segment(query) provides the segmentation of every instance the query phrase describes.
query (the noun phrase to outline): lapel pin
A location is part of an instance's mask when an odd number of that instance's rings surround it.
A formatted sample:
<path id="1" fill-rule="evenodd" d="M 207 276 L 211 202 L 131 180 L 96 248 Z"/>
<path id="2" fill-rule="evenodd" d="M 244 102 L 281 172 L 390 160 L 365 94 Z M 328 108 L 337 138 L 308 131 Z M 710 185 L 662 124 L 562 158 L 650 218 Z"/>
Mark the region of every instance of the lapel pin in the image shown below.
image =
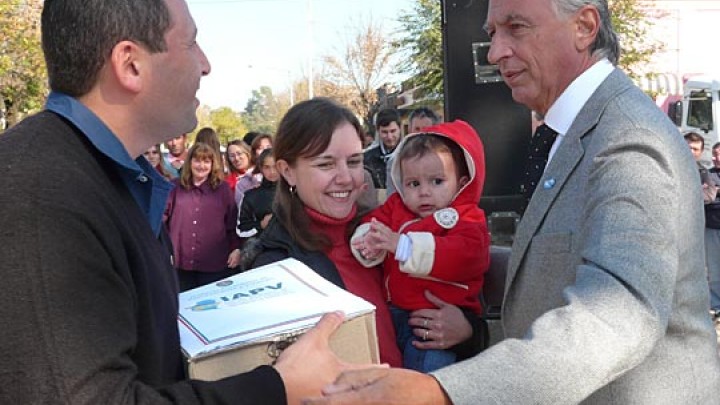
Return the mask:
<path id="1" fill-rule="evenodd" d="M 545 189 L 549 189 L 553 188 L 556 182 L 554 178 L 549 178 L 543 182 L 543 188 Z"/>

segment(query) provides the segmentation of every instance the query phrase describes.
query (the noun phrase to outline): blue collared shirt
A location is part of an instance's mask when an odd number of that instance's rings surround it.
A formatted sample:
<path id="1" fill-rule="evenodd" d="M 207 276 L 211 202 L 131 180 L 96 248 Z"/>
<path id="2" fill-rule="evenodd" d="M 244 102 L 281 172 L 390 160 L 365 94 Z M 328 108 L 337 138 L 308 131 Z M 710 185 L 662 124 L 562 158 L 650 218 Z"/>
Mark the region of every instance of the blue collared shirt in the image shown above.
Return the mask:
<path id="1" fill-rule="evenodd" d="M 173 185 L 165 180 L 150 164 L 143 156 L 133 159 L 115 134 L 89 109 L 74 98 L 58 92 L 51 92 L 47 100 L 45 108 L 65 118 L 79 129 L 96 148 L 113 162 L 118 173 L 148 221 L 157 236 L 160 231 L 166 202 Z"/>

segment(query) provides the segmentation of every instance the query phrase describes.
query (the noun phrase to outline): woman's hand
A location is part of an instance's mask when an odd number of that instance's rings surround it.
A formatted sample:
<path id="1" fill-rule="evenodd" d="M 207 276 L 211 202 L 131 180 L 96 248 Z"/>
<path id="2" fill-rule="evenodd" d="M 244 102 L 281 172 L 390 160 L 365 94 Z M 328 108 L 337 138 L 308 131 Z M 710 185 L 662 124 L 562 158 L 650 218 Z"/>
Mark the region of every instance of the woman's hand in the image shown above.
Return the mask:
<path id="1" fill-rule="evenodd" d="M 241 255 L 241 253 L 239 249 L 234 249 L 229 255 L 227 260 L 227 264 L 228 268 L 233 268 L 237 267 L 240 263 Z"/>
<path id="2" fill-rule="evenodd" d="M 412 342 L 414 346 L 419 349 L 447 349 L 465 341 L 472 336 L 472 327 L 459 307 L 448 303 L 435 296 L 428 291 L 425 291 L 426 298 L 435 305 L 438 309 L 423 309 L 414 311 L 410 314 L 409 323 L 413 328 L 413 332 L 420 340 Z"/>

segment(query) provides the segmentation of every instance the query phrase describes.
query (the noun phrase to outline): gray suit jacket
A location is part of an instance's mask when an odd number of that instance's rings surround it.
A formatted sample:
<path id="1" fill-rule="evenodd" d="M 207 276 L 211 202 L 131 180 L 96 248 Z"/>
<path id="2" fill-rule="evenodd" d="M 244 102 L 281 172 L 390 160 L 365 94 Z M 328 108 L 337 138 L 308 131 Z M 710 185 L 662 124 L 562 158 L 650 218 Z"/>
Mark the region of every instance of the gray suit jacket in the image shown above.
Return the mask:
<path id="1" fill-rule="evenodd" d="M 455 404 L 699 404 L 720 404 L 720 369 L 714 331 L 710 322 L 703 237 L 704 217 L 696 166 L 682 137 L 665 115 L 618 69 L 605 80 L 582 109 L 549 164 L 517 230 L 508 270 L 502 320 L 506 339 L 476 357 L 433 373 Z"/>

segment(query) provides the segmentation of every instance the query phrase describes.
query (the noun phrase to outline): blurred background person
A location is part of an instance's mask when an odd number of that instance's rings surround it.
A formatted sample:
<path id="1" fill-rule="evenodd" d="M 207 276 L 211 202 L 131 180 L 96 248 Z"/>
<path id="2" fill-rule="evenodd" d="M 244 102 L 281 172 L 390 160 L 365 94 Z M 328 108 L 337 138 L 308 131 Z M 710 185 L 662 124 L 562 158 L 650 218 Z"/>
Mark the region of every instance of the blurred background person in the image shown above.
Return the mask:
<path id="1" fill-rule="evenodd" d="M 394 109 L 385 109 L 378 112 L 375 118 L 375 125 L 377 133 L 377 142 L 364 151 L 364 166 L 369 171 L 372 176 L 375 188 L 382 189 L 386 189 L 387 168 L 386 170 L 387 161 L 400 140 L 402 136 L 400 114 Z"/>
<path id="2" fill-rule="evenodd" d="M 372 145 L 375 140 L 375 138 L 373 134 L 369 132 L 365 132 L 363 135 L 363 149 L 367 149 L 368 148 Z"/>
<path id="3" fill-rule="evenodd" d="M 422 131 L 425 128 L 434 125 L 439 124 L 441 121 L 437 114 L 431 109 L 426 107 L 418 107 L 411 112 L 409 116 L 409 126 L 408 133 L 414 133 Z"/>
<path id="4" fill-rule="evenodd" d="M 252 175 L 240 178 L 236 184 L 235 197 L 239 207 L 241 207 L 244 196 L 246 192 L 259 186 L 262 182 L 263 176 L 260 170 L 255 170 L 258 157 L 263 150 L 268 149 L 272 147 L 272 137 L 268 134 L 254 133 L 252 139 L 252 143 L 250 147 L 251 151 L 251 167 Z"/>
<path id="5" fill-rule="evenodd" d="M 227 172 L 228 168 L 224 166 L 225 160 L 224 160 L 218 135 L 214 129 L 209 127 L 204 127 L 197 132 L 195 139 L 195 143 L 201 142 L 211 146 L 216 155 L 217 162 L 222 169 L 223 175 Z"/>
<path id="6" fill-rule="evenodd" d="M 190 289 L 231 276 L 239 263 L 240 255 L 240 241 L 235 231 L 237 216 L 237 208 L 228 184 L 223 181 L 222 170 L 217 164 L 214 150 L 207 144 L 200 142 L 192 146 L 179 178 L 174 180 L 176 186 L 170 194 L 166 207 L 165 220 L 174 249 L 174 264 L 177 270 L 181 292 Z"/>
<path id="7" fill-rule="evenodd" d="M 235 191 L 238 180 L 244 176 L 249 176 L 252 172 L 250 164 L 251 158 L 251 152 L 249 146 L 241 140 L 234 140 L 229 142 L 226 148 L 226 164 L 228 168 L 227 175 L 225 176 L 225 180 L 231 188 L 231 192 L 235 195 Z M 239 201 L 236 201 L 239 209 Z"/>
<path id="8" fill-rule="evenodd" d="M 261 184 L 257 187 L 247 191 L 242 203 L 238 220 L 238 234 L 241 238 L 245 239 L 257 236 L 267 227 L 269 222 L 272 217 L 272 205 L 279 175 L 276 169 L 275 160 L 272 153 L 272 149 L 265 149 L 257 159 L 258 163 L 254 170 L 262 172 L 263 178 Z"/>
<path id="9" fill-rule="evenodd" d="M 254 131 L 248 131 L 243 137 L 243 142 L 250 147 L 255 137 L 256 137 L 261 133 Z"/>
<path id="10" fill-rule="evenodd" d="M 161 148 L 160 144 L 155 144 L 157 145 L 152 146 L 145 151 L 143 155 L 154 168 L 164 177 L 168 180 L 173 180 L 173 172 L 172 168 L 168 166 L 162 156 Z"/>
<path id="11" fill-rule="evenodd" d="M 705 205 L 705 242 L 706 264 L 708 272 L 708 278 L 710 294 L 710 312 L 711 316 L 715 322 L 720 322 L 720 195 L 718 195 L 716 186 L 714 199 Z M 712 147 L 712 159 L 713 167 L 708 170 L 708 174 L 711 182 L 716 185 L 720 185 L 720 143 L 715 143 Z"/>
<path id="12" fill-rule="evenodd" d="M 253 156 L 253 160 L 252 165 L 257 165 L 256 160 L 262 151 L 266 149 L 272 148 L 272 139 L 271 135 L 267 134 L 257 134 L 253 139 L 250 145 Z"/>
<path id="13" fill-rule="evenodd" d="M 437 114 L 429 108 L 425 107 L 419 107 L 410 112 L 409 119 L 408 134 L 420 132 L 425 128 L 434 125 L 439 124 L 441 121 Z M 393 152 L 388 158 L 386 166 L 386 198 L 393 194 L 396 190 L 390 173 L 395 154 Z"/>
<path id="14" fill-rule="evenodd" d="M 165 142 L 165 145 L 168 150 L 168 154 L 165 158 L 167 163 L 171 170 L 173 177 L 178 177 L 181 169 L 187 157 L 188 152 L 187 149 L 187 134 L 183 134 Z"/>

